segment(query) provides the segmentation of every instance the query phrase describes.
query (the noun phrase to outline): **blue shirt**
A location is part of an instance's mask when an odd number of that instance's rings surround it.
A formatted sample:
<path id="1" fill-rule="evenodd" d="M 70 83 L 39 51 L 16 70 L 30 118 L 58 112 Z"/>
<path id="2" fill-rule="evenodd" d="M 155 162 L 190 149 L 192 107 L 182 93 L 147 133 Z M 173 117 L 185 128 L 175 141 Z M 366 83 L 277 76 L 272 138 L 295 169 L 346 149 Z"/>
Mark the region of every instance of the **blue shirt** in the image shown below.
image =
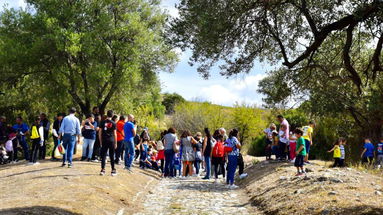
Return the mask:
<path id="1" fill-rule="evenodd" d="M 71 114 L 67 116 L 63 119 L 60 129 L 59 130 L 60 135 L 61 134 L 65 134 L 78 135 L 81 133 L 80 128 L 80 124 L 79 119 L 74 116 L 74 114 Z"/>
<path id="2" fill-rule="evenodd" d="M 25 123 L 21 123 L 23 124 L 16 124 L 12 127 L 16 133 L 17 134 L 21 133 L 20 132 L 24 133 L 24 135 L 21 136 L 21 139 L 24 140 L 25 140 L 25 135 L 26 132 L 30 130 L 29 126 Z"/>
<path id="3" fill-rule="evenodd" d="M 374 145 L 371 143 L 365 143 L 364 145 L 364 149 L 366 149 L 366 151 L 363 156 L 366 157 L 373 157 L 374 155 Z"/>
<path id="4" fill-rule="evenodd" d="M 133 134 L 132 130 L 134 129 L 134 124 L 131 122 L 129 121 L 125 123 L 124 126 L 124 133 L 125 135 L 124 140 L 127 141 L 132 141 L 134 137 Z"/>
<path id="5" fill-rule="evenodd" d="M 377 154 L 379 155 L 383 155 L 383 143 L 378 143 L 377 148 Z"/>
<path id="6" fill-rule="evenodd" d="M 239 156 L 239 150 L 236 145 L 239 144 L 240 144 L 237 138 L 235 137 L 233 137 L 226 140 L 226 142 L 227 146 L 232 148 L 233 149 L 232 151 L 228 153 L 228 155 Z"/>

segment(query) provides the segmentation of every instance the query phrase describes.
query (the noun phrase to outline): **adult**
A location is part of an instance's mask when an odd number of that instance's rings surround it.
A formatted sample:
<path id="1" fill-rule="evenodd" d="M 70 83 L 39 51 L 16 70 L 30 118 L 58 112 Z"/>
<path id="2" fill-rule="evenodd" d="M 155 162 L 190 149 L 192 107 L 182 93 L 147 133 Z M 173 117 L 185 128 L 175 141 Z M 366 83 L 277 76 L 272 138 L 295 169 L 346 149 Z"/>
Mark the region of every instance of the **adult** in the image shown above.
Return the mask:
<path id="1" fill-rule="evenodd" d="M 266 145 L 271 145 L 273 141 L 273 132 L 276 131 L 276 125 L 273 123 L 271 123 L 268 128 L 264 129 L 263 133 L 266 135 Z"/>
<path id="2" fill-rule="evenodd" d="M 54 161 L 58 160 L 59 159 L 55 157 L 55 151 L 58 145 L 59 131 L 60 128 L 62 123 L 63 117 L 66 115 L 62 113 L 58 113 L 56 119 L 53 124 L 52 133 L 53 138 L 54 142 L 54 146 L 52 151 L 51 160 Z"/>
<path id="3" fill-rule="evenodd" d="M 75 116 L 76 110 L 75 108 L 71 108 L 69 111 L 69 115 L 64 118 L 62 122 L 61 126 L 59 130 L 59 139 L 62 140 L 64 149 L 65 147 L 65 155 L 64 153 L 63 158 L 62 167 L 66 166 L 65 165 L 68 160 L 68 168 L 72 168 L 72 160 L 75 144 L 76 146 L 76 137 L 77 135 L 77 140 L 79 144 L 80 138 L 80 124 L 79 119 Z"/>
<path id="4" fill-rule="evenodd" d="M 41 118 L 36 116 L 35 121 L 32 125 L 31 130 L 31 134 L 30 138 L 32 143 L 32 148 L 29 165 L 39 164 L 37 161 L 39 153 L 39 148 L 40 150 L 44 143 L 44 128 L 41 124 Z"/>
<path id="5" fill-rule="evenodd" d="M 201 163 L 203 159 L 202 152 L 203 143 L 202 134 L 199 132 L 197 132 L 194 139 L 198 142 L 192 147 L 194 147 L 195 157 L 194 166 L 196 170 L 196 175 L 198 176 L 200 175 L 200 171 Z"/>
<path id="6" fill-rule="evenodd" d="M 40 116 L 41 122 L 40 120 L 40 125 L 43 129 L 43 133 L 44 135 L 43 139 L 44 139 L 42 146 L 40 148 L 39 152 L 39 156 L 40 160 L 44 160 L 46 155 L 46 146 L 48 139 L 50 127 L 50 123 L 48 119 L 46 114 L 45 113 L 41 113 Z"/>
<path id="7" fill-rule="evenodd" d="M 226 129 L 224 128 L 220 128 L 219 131 L 219 135 L 220 133 L 223 137 L 223 141 L 226 141 L 228 139 L 228 135 L 226 133 Z"/>
<path id="8" fill-rule="evenodd" d="M 92 157 L 93 153 L 94 145 L 96 138 L 96 134 L 99 128 L 98 129 L 99 124 L 95 121 L 94 116 L 93 114 L 87 114 L 86 117 L 86 121 L 85 119 L 82 123 L 82 135 L 84 139 L 83 138 L 82 152 L 82 156 L 81 161 L 85 160 L 90 161 Z"/>
<path id="9" fill-rule="evenodd" d="M 206 180 L 210 179 L 211 173 L 211 164 L 212 150 L 214 143 L 215 145 L 215 140 L 212 136 L 209 129 L 207 128 L 204 129 L 205 135 L 203 146 L 203 153 L 205 162 L 206 174 L 204 178 L 202 178 Z"/>
<path id="10" fill-rule="evenodd" d="M 133 122 L 134 122 L 134 116 L 130 114 L 128 116 L 128 120 L 124 125 L 124 132 L 125 138 L 124 136 L 125 151 L 125 155 L 124 159 L 125 165 L 125 169 L 130 172 L 132 172 L 132 169 L 131 169 L 133 162 L 135 153 L 134 138 L 136 135 L 136 128 Z"/>
<path id="11" fill-rule="evenodd" d="M 98 157 L 100 154 L 100 146 L 99 139 L 100 138 L 96 138 L 94 145 L 91 161 L 94 162 L 99 162 Z M 95 121 L 96 121 L 98 125 L 100 125 L 101 119 L 101 117 L 99 109 L 96 105 L 92 110 L 92 114 L 94 115 Z M 98 137 L 99 135 L 99 131 L 100 130 L 96 131 L 96 136 Z"/>
<path id="12" fill-rule="evenodd" d="M 173 169 L 174 171 L 174 157 L 175 153 L 173 145 L 178 143 L 178 139 L 176 135 L 176 131 L 174 128 L 170 128 L 169 127 L 168 132 L 164 137 L 165 158 L 165 165 L 164 176 L 167 177 L 174 177 L 175 175 Z"/>
<path id="13" fill-rule="evenodd" d="M 195 160 L 195 155 L 193 147 L 193 145 L 197 144 L 197 142 L 192 136 L 191 132 L 187 130 L 183 132 L 181 136 L 181 141 L 182 155 L 181 159 L 183 163 L 183 175 L 184 177 L 193 175 L 193 164 Z M 187 170 L 188 168 L 188 173 L 186 172 Z"/>
<path id="14" fill-rule="evenodd" d="M 13 127 L 13 129 L 16 133 L 19 144 L 21 145 L 23 149 L 24 155 L 25 160 L 29 161 L 29 147 L 26 141 L 26 135 L 29 134 L 29 126 L 25 123 L 23 122 L 23 118 L 20 116 L 19 115 L 16 119 L 16 123 Z"/>
<path id="15" fill-rule="evenodd" d="M 115 164 L 119 165 L 120 163 L 120 158 L 121 160 L 123 156 L 124 146 L 124 127 L 126 119 L 125 116 L 121 115 L 116 125 L 117 139 L 117 147 L 116 151 Z"/>
<path id="16" fill-rule="evenodd" d="M 241 145 L 237 138 L 239 133 L 237 129 L 234 129 L 230 132 L 229 137 L 226 141 L 226 147 L 229 149 L 227 154 L 228 158 L 227 176 L 226 183 L 229 185 L 227 186 L 231 189 L 235 189 L 239 187 L 234 184 L 234 178 L 237 166 L 238 160 L 239 152 L 241 148 Z"/>
<path id="17" fill-rule="evenodd" d="M 99 134 L 99 138 L 101 149 L 101 168 L 100 175 L 105 175 L 106 156 L 108 151 L 109 151 L 110 161 L 112 170 L 110 175 L 114 176 L 118 174 L 117 173 L 114 164 L 115 160 L 114 159 L 115 150 L 117 147 L 117 140 L 116 123 L 112 120 L 113 114 L 114 114 L 112 110 L 108 110 L 107 113 L 107 118 L 103 121 L 100 124 Z"/>
<path id="18" fill-rule="evenodd" d="M 277 119 L 280 123 L 279 137 L 278 150 L 278 156 L 279 160 L 286 160 L 286 151 L 287 145 L 289 142 L 289 134 L 290 126 L 288 122 L 282 115 L 278 115 L 277 118 Z"/>
<path id="19" fill-rule="evenodd" d="M 305 126 L 302 128 L 303 132 L 303 136 L 302 136 L 304 139 L 305 140 L 306 154 L 304 161 L 307 163 L 309 163 L 308 159 L 309 159 L 310 146 L 313 144 L 312 137 L 314 127 L 315 129 L 315 124 L 312 120 L 311 122 L 310 120 L 309 125 Z"/>

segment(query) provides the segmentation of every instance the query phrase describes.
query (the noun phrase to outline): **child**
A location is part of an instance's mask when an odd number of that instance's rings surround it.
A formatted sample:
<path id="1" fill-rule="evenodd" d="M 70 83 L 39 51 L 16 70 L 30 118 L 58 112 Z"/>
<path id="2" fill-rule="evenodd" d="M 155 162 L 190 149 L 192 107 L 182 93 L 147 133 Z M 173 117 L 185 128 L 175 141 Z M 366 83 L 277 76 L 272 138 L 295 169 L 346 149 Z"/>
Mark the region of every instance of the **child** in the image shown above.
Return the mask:
<path id="1" fill-rule="evenodd" d="M 364 145 L 364 149 L 361 155 L 362 161 L 362 163 L 368 163 L 368 165 L 371 165 L 373 161 L 374 157 L 374 146 L 371 142 L 369 138 L 365 138 Z"/>
<path id="2" fill-rule="evenodd" d="M 297 169 L 297 173 L 296 176 L 301 176 L 305 173 L 303 169 L 304 159 L 306 155 L 305 145 L 305 141 L 303 137 L 302 138 L 303 133 L 302 129 L 299 128 L 294 131 L 294 133 L 297 137 L 296 150 L 295 152 L 296 156 L 294 165 Z"/>
<path id="3" fill-rule="evenodd" d="M 39 153 L 39 148 L 43 145 L 44 141 L 44 128 L 41 126 L 40 121 L 40 117 L 36 117 L 35 119 L 35 123 L 32 125 L 31 130 L 31 134 L 30 138 L 32 142 L 32 148 L 29 165 L 32 165 L 39 164 L 37 161 L 37 157 Z"/>
<path id="4" fill-rule="evenodd" d="M 380 141 L 377 145 L 377 152 L 376 150 L 377 156 L 377 168 L 380 169 L 380 168 L 383 163 L 383 136 L 381 139 L 380 137 Z"/>
<path id="5" fill-rule="evenodd" d="M 174 176 L 177 176 L 177 169 L 179 172 L 178 176 L 181 176 L 181 153 L 179 152 L 177 153 L 175 153 L 174 158 L 174 167 L 173 172 L 174 170 Z"/>
<path id="6" fill-rule="evenodd" d="M 279 150 L 278 145 L 278 132 L 276 131 L 275 130 L 272 134 L 272 152 L 275 156 L 276 161 L 279 156 L 278 153 L 279 155 L 278 150 Z"/>
<path id="7" fill-rule="evenodd" d="M 338 140 L 334 143 L 334 147 L 330 150 L 327 152 L 333 152 L 334 163 L 332 167 L 334 168 L 336 167 L 340 167 L 341 152 L 340 148 L 340 144 L 341 140 L 340 139 Z"/>
<path id="8" fill-rule="evenodd" d="M 0 164 L 6 164 L 8 159 L 8 158 L 5 147 L 4 148 L 3 144 L 0 144 Z"/>
<path id="9" fill-rule="evenodd" d="M 295 157 L 296 157 L 295 153 L 296 149 L 296 142 L 297 138 L 296 138 L 295 134 L 291 133 L 291 135 L 289 137 L 290 141 L 289 146 L 289 150 L 290 154 L 289 152 L 290 155 L 289 156 L 292 163 L 296 162 L 295 161 Z"/>
<path id="10" fill-rule="evenodd" d="M 342 137 L 341 139 L 340 137 L 340 148 L 341 154 L 340 163 L 340 167 L 344 167 L 345 165 L 345 146 L 347 142 L 347 140 L 346 139 Z"/>
<path id="11" fill-rule="evenodd" d="M 14 163 L 14 150 L 13 148 L 14 142 L 16 139 L 16 134 L 14 133 L 10 133 L 8 137 L 8 141 L 5 143 L 5 147 L 8 158 L 9 156 L 9 161 L 12 163 Z"/>
<path id="12" fill-rule="evenodd" d="M 140 166 L 143 170 L 147 166 L 146 164 L 148 161 L 148 148 L 149 150 L 148 141 L 146 140 L 142 140 L 141 144 L 140 145 L 140 153 L 141 151 L 140 158 Z"/>
<path id="13" fill-rule="evenodd" d="M 225 153 L 223 139 L 223 135 L 219 134 L 217 137 L 217 141 L 213 148 L 212 153 L 212 163 L 215 175 L 215 183 L 219 182 L 218 181 L 218 167 L 221 167 L 221 172 L 223 172 L 225 171 L 224 166 L 224 159 Z"/>

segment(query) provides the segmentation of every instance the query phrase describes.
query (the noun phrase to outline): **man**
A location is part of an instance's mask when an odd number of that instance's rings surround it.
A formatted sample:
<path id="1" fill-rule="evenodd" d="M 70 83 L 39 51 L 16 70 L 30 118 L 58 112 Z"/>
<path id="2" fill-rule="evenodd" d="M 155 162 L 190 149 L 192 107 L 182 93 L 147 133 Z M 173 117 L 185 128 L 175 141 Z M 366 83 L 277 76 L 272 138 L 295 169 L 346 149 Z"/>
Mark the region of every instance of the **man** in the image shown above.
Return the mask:
<path id="1" fill-rule="evenodd" d="M 312 138 L 313 130 L 315 126 L 315 123 L 312 121 L 310 121 L 308 126 L 304 126 L 302 129 L 303 131 L 303 135 L 302 137 L 304 138 L 305 142 L 306 155 L 304 161 L 306 162 L 304 163 L 309 163 L 308 159 L 309 159 L 310 146 L 313 144 Z"/>
<path id="2" fill-rule="evenodd" d="M 24 155 L 25 160 L 29 161 L 29 147 L 26 141 L 26 135 L 28 135 L 30 130 L 28 125 L 25 123 L 23 123 L 23 118 L 20 116 L 19 115 L 16 119 L 16 123 L 13 127 L 13 129 L 16 133 L 19 144 L 21 145 L 23 149 Z"/>
<path id="3" fill-rule="evenodd" d="M 43 143 L 41 147 L 40 146 L 39 154 L 39 158 L 40 160 L 44 160 L 46 155 L 46 146 L 48 138 L 50 127 L 50 123 L 45 113 L 41 113 L 40 116 L 41 122 L 40 120 L 40 125 L 43 129 Z"/>
<path id="4" fill-rule="evenodd" d="M 54 153 L 58 145 L 59 131 L 62 123 L 63 117 L 66 115 L 62 113 L 58 113 L 56 119 L 53 124 L 52 135 L 53 135 L 54 145 L 52 152 L 51 159 L 52 161 L 56 161 L 59 159 L 55 157 L 55 153 Z"/>
<path id="5" fill-rule="evenodd" d="M 80 137 L 80 124 L 79 120 L 76 116 L 75 118 L 76 109 L 72 107 L 69 111 L 69 115 L 64 118 L 62 122 L 61 126 L 59 130 L 59 135 L 60 133 L 59 139 L 63 141 L 63 146 L 65 149 L 65 153 L 63 156 L 63 160 L 62 167 L 66 166 L 66 161 L 68 161 L 68 168 L 72 168 L 72 159 L 75 145 L 76 137 L 77 135 L 77 140 L 79 145 Z"/>
<path id="6" fill-rule="evenodd" d="M 91 160 L 93 162 L 98 162 L 98 159 L 97 159 L 100 154 L 100 144 L 99 139 L 100 138 L 96 138 L 94 145 L 94 146 L 93 152 Z M 101 119 L 101 117 L 99 109 L 96 105 L 94 108 L 93 106 L 92 113 L 93 115 L 96 123 L 98 124 L 96 125 L 100 125 Z M 96 131 L 96 136 L 98 137 L 99 135 L 99 130 Z"/>
<path id="7" fill-rule="evenodd" d="M 113 115 L 113 111 L 112 110 L 108 110 L 107 112 L 107 116 L 106 120 L 102 121 L 100 124 L 99 134 L 99 138 L 101 149 L 101 168 L 100 175 L 105 175 L 106 156 L 108 151 L 109 151 L 111 167 L 112 168 L 111 175 L 113 176 L 117 175 L 117 173 L 114 164 L 115 160 L 114 159 L 115 150 L 117 147 L 116 123 L 112 120 Z"/>
<path id="8" fill-rule="evenodd" d="M 131 169 L 134 158 L 135 153 L 134 138 L 136 135 L 136 129 L 134 123 L 134 116 L 130 114 L 128 116 L 128 121 L 125 123 L 124 128 L 124 132 L 125 138 L 124 136 L 125 148 L 125 155 L 124 159 L 125 163 L 125 170 L 126 168 L 129 172 L 133 172 L 132 171 Z"/>
<path id="9" fill-rule="evenodd" d="M 125 116 L 121 115 L 118 122 L 117 123 L 116 128 L 117 126 L 117 145 L 115 161 L 116 164 L 119 165 L 119 162 L 122 157 L 124 148 L 124 130 L 125 120 Z"/>
<path id="10" fill-rule="evenodd" d="M 290 126 L 288 122 L 282 115 L 278 115 L 277 118 L 277 119 L 280 123 L 279 138 L 278 148 L 279 148 L 278 156 L 279 160 L 286 160 L 286 150 L 289 139 Z"/>

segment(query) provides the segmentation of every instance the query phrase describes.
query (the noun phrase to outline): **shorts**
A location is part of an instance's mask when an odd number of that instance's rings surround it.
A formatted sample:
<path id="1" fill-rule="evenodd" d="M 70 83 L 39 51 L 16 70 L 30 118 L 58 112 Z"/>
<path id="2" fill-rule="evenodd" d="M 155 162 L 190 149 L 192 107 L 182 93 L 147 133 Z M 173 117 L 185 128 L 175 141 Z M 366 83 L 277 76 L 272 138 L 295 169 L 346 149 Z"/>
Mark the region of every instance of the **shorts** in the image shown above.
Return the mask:
<path id="1" fill-rule="evenodd" d="M 304 156 L 302 155 L 297 155 L 295 159 L 294 166 L 297 167 L 303 167 L 304 161 Z"/>
<path id="2" fill-rule="evenodd" d="M 305 145 L 306 153 L 309 153 L 310 151 L 310 147 L 311 145 L 309 140 L 305 139 Z"/>

